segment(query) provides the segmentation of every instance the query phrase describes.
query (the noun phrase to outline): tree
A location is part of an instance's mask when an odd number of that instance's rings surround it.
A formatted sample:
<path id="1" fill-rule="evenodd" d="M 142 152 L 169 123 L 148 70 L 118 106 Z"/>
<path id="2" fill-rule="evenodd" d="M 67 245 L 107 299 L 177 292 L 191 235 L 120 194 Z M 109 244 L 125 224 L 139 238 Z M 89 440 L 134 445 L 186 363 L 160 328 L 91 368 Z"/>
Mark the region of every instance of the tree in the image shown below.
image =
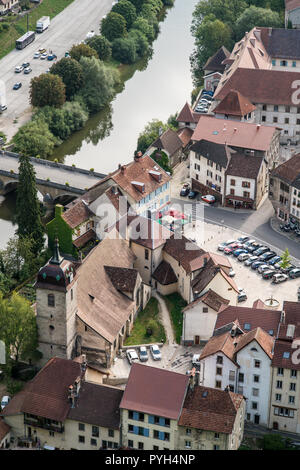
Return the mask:
<path id="1" fill-rule="evenodd" d="M 121 62 L 121 63 L 128 64 L 132 64 L 137 60 L 136 47 L 135 41 L 131 38 L 126 37 L 128 38 L 119 38 L 114 40 L 112 44 L 112 55 L 114 59 Z"/>
<path id="2" fill-rule="evenodd" d="M 237 20 L 235 28 L 236 36 L 237 40 L 241 39 L 244 35 L 246 31 L 250 31 L 254 26 L 261 27 L 272 27 L 277 28 L 282 26 L 282 22 L 278 13 L 269 9 L 254 7 L 256 6 L 251 6 L 245 10 Z"/>
<path id="3" fill-rule="evenodd" d="M 79 44 L 77 45 L 73 45 L 69 53 L 71 57 L 72 58 L 79 62 L 82 56 L 83 57 L 94 57 L 98 58 L 98 55 L 95 49 L 86 44 Z"/>
<path id="4" fill-rule="evenodd" d="M 288 248 L 287 247 L 283 253 L 282 252 L 280 266 L 285 269 L 286 268 L 290 266 L 291 261 L 291 257 L 290 257 Z"/>
<path id="5" fill-rule="evenodd" d="M 167 127 L 163 122 L 156 119 L 154 119 L 146 125 L 143 131 L 139 136 L 137 144 L 137 151 L 141 151 L 143 154 L 150 146 L 158 137 L 160 133 L 160 131 L 164 132 L 167 128 Z"/>
<path id="6" fill-rule="evenodd" d="M 134 41 L 136 54 L 138 59 L 142 58 L 143 57 L 147 54 L 149 50 L 149 46 L 148 41 L 145 35 L 140 31 L 132 28 L 128 35 L 128 38 L 132 39 Z"/>
<path id="7" fill-rule="evenodd" d="M 50 73 L 42 74 L 32 79 L 30 85 L 30 99 L 32 106 L 39 107 L 48 106 L 46 105 L 58 107 L 62 106 L 65 101 L 66 97 L 65 92 L 65 85 L 63 82 L 61 77 L 57 75 Z"/>
<path id="8" fill-rule="evenodd" d="M 44 245 L 43 230 L 41 219 L 41 213 L 40 206 L 37 194 L 35 171 L 28 157 L 21 155 L 19 158 L 19 183 L 17 187 L 16 212 L 16 220 L 18 225 L 17 234 L 20 239 L 26 238 L 30 238 L 33 240 L 32 251 L 35 255 L 39 254 Z"/>
<path id="9" fill-rule="evenodd" d="M 50 131 L 46 123 L 42 121 L 38 122 L 36 120 L 32 120 L 21 127 L 15 135 L 12 140 L 14 145 L 14 150 L 19 153 L 29 156 L 33 156 L 33 157 L 38 155 L 42 158 L 46 158 L 52 154 L 56 142 L 55 138 Z"/>
<path id="10" fill-rule="evenodd" d="M 121 15 L 125 18 L 127 30 L 129 30 L 131 27 L 137 16 L 135 7 L 130 1 L 126 0 L 121 0 L 113 6 L 111 11 L 117 13 Z"/>
<path id="11" fill-rule="evenodd" d="M 263 450 L 284 450 L 286 447 L 284 438 L 280 435 L 266 434 L 263 437 L 262 442 L 262 446 Z"/>
<path id="12" fill-rule="evenodd" d="M 179 126 L 177 120 L 178 112 L 174 113 L 176 114 L 171 114 L 168 119 L 167 122 L 168 127 L 169 127 L 176 131 L 177 130 Z"/>
<path id="13" fill-rule="evenodd" d="M 20 280 L 24 280 L 38 268 L 38 258 L 33 254 L 34 246 L 34 239 L 25 237 L 20 238 L 16 236 L 9 239 L 5 249 L 0 251 L 0 270 L 6 277 L 13 278 Z"/>
<path id="14" fill-rule="evenodd" d="M 125 37 L 126 33 L 126 21 L 123 16 L 119 14 L 114 12 L 110 12 L 106 17 L 102 19 L 101 26 L 101 34 L 108 39 L 107 40 L 111 42 L 118 38 Z"/>
<path id="15" fill-rule="evenodd" d="M 52 74 L 60 76 L 66 88 L 65 91 L 67 100 L 76 94 L 81 87 L 83 82 L 82 70 L 81 66 L 78 61 L 72 58 L 63 58 L 55 63 L 51 68 L 50 72 Z"/>
<path id="16" fill-rule="evenodd" d="M 100 60 L 107 61 L 111 58 L 111 47 L 110 42 L 103 36 L 99 35 L 93 37 L 88 40 L 88 45 L 96 51 Z"/>
<path id="17" fill-rule="evenodd" d="M 114 88 L 119 76 L 116 70 L 106 66 L 94 57 L 90 58 L 82 57 L 80 63 L 83 69 L 83 76 L 84 84 L 77 96 L 82 99 L 88 108 L 89 112 L 94 113 L 102 109 L 106 104 L 110 102 L 114 94 Z"/>
<path id="18" fill-rule="evenodd" d="M 153 25 L 152 25 L 144 18 L 139 16 L 135 22 L 133 24 L 132 29 L 138 30 L 142 32 L 150 43 L 153 41 L 155 37 L 155 31 Z"/>
<path id="19" fill-rule="evenodd" d="M 38 345 L 38 334 L 36 320 L 34 312 L 30 304 L 27 300 L 14 292 L 10 299 L 4 299 L 2 293 L 0 293 L 0 339 L 5 342 L 6 350 L 6 356 L 10 367 L 11 363 L 11 357 L 12 355 L 17 363 L 20 359 L 26 359 L 32 357 Z"/>
<path id="20" fill-rule="evenodd" d="M 193 13 L 193 17 L 191 29 L 193 35 L 196 35 L 197 30 L 207 16 L 213 14 L 215 19 L 217 19 L 228 25 L 232 29 L 237 19 L 248 7 L 246 0 L 210 0 L 208 3 L 207 0 L 200 0 L 197 4 L 195 8 Z"/>
<path id="21" fill-rule="evenodd" d="M 137 14 L 138 13 L 140 12 L 143 5 L 146 0 L 130 0 L 131 3 L 135 6 Z"/>

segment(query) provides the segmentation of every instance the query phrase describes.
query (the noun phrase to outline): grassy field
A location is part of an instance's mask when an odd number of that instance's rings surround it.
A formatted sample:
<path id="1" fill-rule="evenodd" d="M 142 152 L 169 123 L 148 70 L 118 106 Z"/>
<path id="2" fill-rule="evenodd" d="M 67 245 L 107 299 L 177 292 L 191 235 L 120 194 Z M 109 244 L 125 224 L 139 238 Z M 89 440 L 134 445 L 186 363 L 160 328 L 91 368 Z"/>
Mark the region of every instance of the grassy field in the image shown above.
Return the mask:
<path id="1" fill-rule="evenodd" d="M 17 17 L 11 16 L 4 16 L 4 23 L 9 22 L 9 29 L 0 33 L 0 59 L 6 55 L 9 52 L 15 48 L 15 41 L 27 31 L 27 15 L 24 16 L 16 21 L 12 21 Z M 64 9 L 71 3 L 75 0 L 43 0 L 43 2 L 35 8 L 29 13 L 29 30 L 35 30 L 36 25 L 36 21 L 43 16 L 49 16 L 52 18 L 62 11 Z"/>
<path id="2" fill-rule="evenodd" d="M 146 344 L 160 342 L 166 342 L 166 337 L 164 329 L 159 319 L 158 313 L 159 311 L 158 302 L 155 298 L 151 298 L 148 303 L 144 310 L 139 313 L 134 323 L 134 326 L 131 332 L 131 334 L 126 340 L 124 345 L 127 346 L 141 344 Z M 147 335 L 147 328 L 151 328 L 152 332 L 152 335 Z"/>
<path id="3" fill-rule="evenodd" d="M 167 307 L 169 311 L 175 337 L 177 343 L 180 344 L 180 341 L 182 333 L 182 318 L 183 320 L 182 310 L 186 305 L 185 301 L 178 293 L 174 293 L 164 297 L 165 302 L 166 300 Z"/>

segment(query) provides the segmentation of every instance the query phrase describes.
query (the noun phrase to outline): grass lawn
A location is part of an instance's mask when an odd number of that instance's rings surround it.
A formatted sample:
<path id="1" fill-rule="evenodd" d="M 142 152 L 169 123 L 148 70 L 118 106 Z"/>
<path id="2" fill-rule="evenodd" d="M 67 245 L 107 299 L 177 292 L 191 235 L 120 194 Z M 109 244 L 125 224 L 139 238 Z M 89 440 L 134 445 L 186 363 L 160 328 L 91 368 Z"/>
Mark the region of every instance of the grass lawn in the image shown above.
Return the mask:
<path id="1" fill-rule="evenodd" d="M 182 334 L 182 310 L 187 304 L 185 300 L 177 293 L 174 293 L 163 297 L 166 302 L 169 311 L 175 337 L 176 342 L 180 345 L 180 341 Z"/>
<path id="2" fill-rule="evenodd" d="M 10 26 L 9 29 L 0 33 L 0 59 L 6 55 L 9 52 L 15 48 L 15 41 L 27 31 L 27 14 L 21 18 L 14 22 L 11 21 L 17 17 L 9 16 L 5 16 L 4 23 L 8 22 Z M 43 0 L 43 2 L 39 5 L 31 12 L 29 14 L 29 30 L 35 31 L 36 27 L 36 22 L 40 17 L 45 16 L 50 16 L 51 19 L 59 13 L 69 5 L 74 0 Z"/>
<path id="3" fill-rule="evenodd" d="M 160 321 L 158 315 L 159 310 L 158 303 L 157 299 L 151 298 L 148 303 L 144 310 L 139 313 L 136 319 L 130 336 L 126 340 L 124 344 L 126 346 L 141 344 L 146 344 L 160 342 L 163 340 L 164 343 L 166 341 L 166 337 L 165 332 L 163 326 Z M 148 326 L 152 331 L 152 335 L 148 336 L 147 331 Z"/>

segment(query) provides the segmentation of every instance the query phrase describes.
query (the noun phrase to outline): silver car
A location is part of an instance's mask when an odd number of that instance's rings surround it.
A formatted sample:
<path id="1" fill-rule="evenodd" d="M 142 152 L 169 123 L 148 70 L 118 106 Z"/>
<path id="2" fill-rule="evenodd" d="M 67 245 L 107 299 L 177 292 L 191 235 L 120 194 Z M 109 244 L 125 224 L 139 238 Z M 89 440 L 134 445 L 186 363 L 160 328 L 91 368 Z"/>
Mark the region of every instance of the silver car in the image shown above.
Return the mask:
<path id="1" fill-rule="evenodd" d="M 139 359 L 137 354 L 135 350 L 134 349 L 130 349 L 126 351 L 126 355 L 130 365 L 132 365 L 132 363 L 137 362 L 138 362 L 138 358 Z"/>
<path id="2" fill-rule="evenodd" d="M 141 362 L 145 362 L 148 361 L 148 355 L 147 348 L 144 346 L 140 346 L 139 351 L 139 357 Z"/>
<path id="3" fill-rule="evenodd" d="M 153 360 L 161 360 L 161 353 L 159 348 L 158 345 L 154 344 L 155 345 L 151 345 L 150 348 L 151 353 Z"/>

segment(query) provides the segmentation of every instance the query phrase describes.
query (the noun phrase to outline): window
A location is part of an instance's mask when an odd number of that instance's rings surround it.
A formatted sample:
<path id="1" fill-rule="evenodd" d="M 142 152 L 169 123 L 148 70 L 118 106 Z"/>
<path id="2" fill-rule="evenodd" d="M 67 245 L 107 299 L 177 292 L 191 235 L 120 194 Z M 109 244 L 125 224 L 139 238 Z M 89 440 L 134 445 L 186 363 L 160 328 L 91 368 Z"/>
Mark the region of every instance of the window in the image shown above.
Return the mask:
<path id="1" fill-rule="evenodd" d="M 253 376 L 253 381 L 257 383 L 260 381 L 260 376 L 256 375 Z"/>
<path id="2" fill-rule="evenodd" d="M 264 116 L 266 115 L 262 116 L 262 122 L 266 122 L 266 116 Z"/>
<path id="3" fill-rule="evenodd" d="M 297 377 L 297 370 L 293 370 L 292 368 L 290 376 L 293 377 Z"/>
<path id="4" fill-rule="evenodd" d="M 208 313 L 208 307 L 203 307 L 203 313 Z"/>
<path id="5" fill-rule="evenodd" d="M 278 105 L 274 105 L 274 112 L 278 112 Z"/>
<path id="6" fill-rule="evenodd" d="M 287 61 L 285 60 L 281 60 L 280 62 L 280 66 L 287 66 Z"/>
<path id="7" fill-rule="evenodd" d="M 253 388 L 252 391 L 252 395 L 255 396 L 259 396 L 259 389 L 255 388 Z"/>
<path id="8" fill-rule="evenodd" d="M 251 328 L 251 324 L 247 323 L 244 324 L 244 329 L 246 330 L 250 330 Z"/>
<path id="9" fill-rule="evenodd" d="M 159 439 L 159 431 L 155 430 L 153 432 L 153 436 L 155 439 Z"/>
<path id="10" fill-rule="evenodd" d="M 222 375 L 222 368 L 221 367 L 217 367 L 216 370 L 216 375 Z"/>
<path id="11" fill-rule="evenodd" d="M 91 445 L 96 446 L 97 446 L 97 440 L 92 438 L 91 439 Z"/>
<path id="12" fill-rule="evenodd" d="M 292 61 L 292 67 L 296 67 L 296 61 Z"/>
<path id="13" fill-rule="evenodd" d="M 143 450 L 144 448 L 144 444 L 142 442 L 138 442 L 138 448 L 139 450 Z"/>
<path id="14" fill-rule="evenodd" d="M 191 448 L 191 441 L 185 441 L 185 447 L 187 448 Z"/>
<path id="15" fill-rule="evenodd" d="M 85 436 L 79 435 L 78 438 L 79 442 L 81 443 L 85 443 Z"/>
<path id="16" fill-rule="evenodd" d="M 262 110 L 266 111 L 267 110 L 267 106 L 265 105 L 263 105 L 262 108 Z"/>
<path id="17" fill-rule="evenodd" d="M 153 450 L 159 450 L 159 446 L 154 445 L 153 448 Z"/>
<path id="18" fill-rule="evenodd" d="M 148 260 L 149 258 L 149 252 L 146 248 L 145 250 L 145 259 Z"/>
<path id="19" fill-rule="evenodd" d="M 223 364 L 223 357 L 221 356 L 217 356 L 217 364 Z"/>
<path id="20" fill-rule="evenodd" d="M 257 410 L 258 408 L 258 403 L 256 402 L 252 402 L 252 409 Z"/>
<path id="21" fill-rule="evenodd" d="M 215 439 L 219 439 L 220 438 L 220 434 L 219 433 L 215 433 L 214 435 Z"/>
<path id="22" fill-rule="evenodd" d="M 285 106 L 285 112 L 288 113 L 290 112 L 290 106 Z"/>
<path id="23" fill-rule="evenodd" d="M 289 403 L 294 404 L 295 402 L 295 397 L 293 396 L 289 396 Z"/>
<path id="24" fill-rule="evenodd" d="M 273 117 L 273 123 L 277 123 L 278 121 L 278 117 Z"/>
<path id="25" fill-rule="evenodd" d="M 290 390 L 292 391 L 296 391 L 296 383 L 290 383 Z"/>
<path id="26" fill-rule="evenodd" d="M 289 124 L 289 118 L 285 118 L 285 124 Z"/>
<path id="27" fill-rule="evenodd" d="M 243 197 L 248 198 L 250 198 L 250 193 L 246 191 L 243 191 Z"/>
<path id="28" fill-rule="evenodd" d="M 260 366 L 261 362 L 259 360 L 255 360 L 254 363 L 254 367 L 256 368 L 260 368 Z"/>
<path id="29" fill-rule="evenodd" d="M 284 373 L 284 372 L 283 368 L 278 368 L 277 371 L 277 375 L 278 375 L 282 376 Z"/>
<path id="30" fill-rule="evenodd" d="M 234 381 L 235 379 L 235 371 L 230 370 L 229 373 L 229 381 Z"/>
<path id="31" fill-rule="evenodd" d="M 220 450 L 220 446 L 218 445 L 214 445 L 213 448 L 213 450 Z"/>
<path id="32" fill-rule="evenodd" d="M 288 352 L 284 352 L 283 354 L 283 358 L 288 359 L 290 358 L 290 353 Z"/>
<path id="33" fill-rule="evenodd" d="M 250 188 L 250 182 L 244 181 L 242 183 L 242 187 Z"/>
<path id="34" fill-rule="evenodd" d="M 215 389 L 216 388 L 222 389 L 221 388 L 221 381 L 216 381 Z"/>
<path id="35" fill-rule="evenodd" d="M 244 382 L 244 374 L 243 373 L 239 373 L 238 380 L 240 382 Z"/>
<path id="36" fill-rule="evenodd" d="M 133 445 L 133 441 L 132 440 L 128 440 L 128 446 L 129 448 L 133 448 L 134 446 Z M 104 442 L 103 440 L 102 442 Z"/>
<path id="37" fill-rule="evenodd" d="M 281 389 L 282 389 L 282 381 L 277 381 L 276 384 L 276 388 Z"/>
<path id="38" fill-rule="evenodd" d="M 110 429 L 109 428 L 108 433 L 109 437 L 114 437 L 114 430 Z"/>
<path id="39" fill-rule="evenodd" d="M 280 394 L 276 394 L 275 396 L 275 400 L 280 402 L 281 400 L 282 395 Z"/>
<path id="40" fill-rule="evenodd" d="M 235 186 L 235 179 L 231 179 L 230 181 L 230 185 L 233 186 Z"/>
<path id="41" fill-rule="evenodd" d="M 92 426 L 92 436 L 95 437 L 99 437 L 99 427 L 97 426 Z"/>
<path id="42" fill-rule="evenodd" d="M 81 423 L 78 423 L 78 429 L 81 431 L 85 431 L 85 424 Z"/>
<path id="43" fill-rule="evenodd" d="M 189 428 L 186 429 L 186 434 L 189 435 L 191 434 L 191 429 Z"/>
<path id="44" fill-rule="evenodd" d="M 48 306 L 53 307 L 55 307 L 55 298 L 54 294 L 48 294 Z"/>
<path id="45" fill-rule="evenodd" d="M 53 431 L 49 431 L 49 435 L 52 437 L 54 437 L 54 432 Z"/>

